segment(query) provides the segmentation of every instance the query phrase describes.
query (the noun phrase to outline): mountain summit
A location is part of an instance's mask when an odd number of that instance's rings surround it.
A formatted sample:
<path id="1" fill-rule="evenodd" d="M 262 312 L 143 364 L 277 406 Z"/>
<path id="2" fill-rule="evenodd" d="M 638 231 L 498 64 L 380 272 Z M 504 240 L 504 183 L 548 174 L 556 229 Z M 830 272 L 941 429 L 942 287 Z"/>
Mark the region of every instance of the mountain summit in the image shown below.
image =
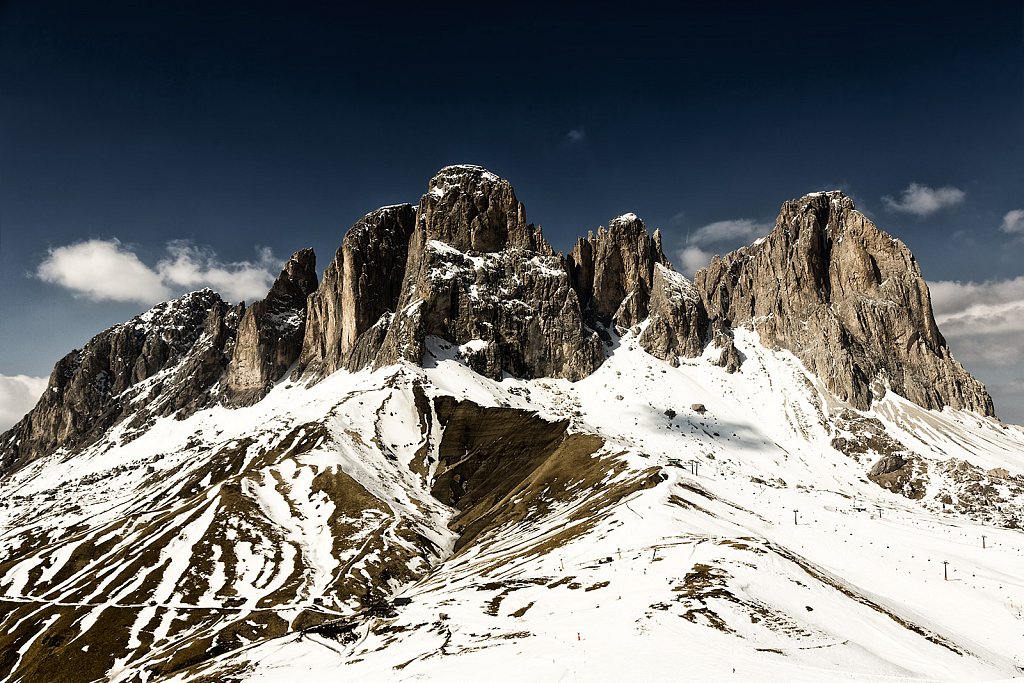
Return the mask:
<path id="1" fill-rule="evenodd" d="M 847 674 L 963 679 L 1019 673 L 1019 582 L 1012 580 L 1024 515 L 1024 431 L 997 421 L 987 390 L 953 358 L 934 320 L 926 284 L 907 246 L 881 231 L 840 192 L 816 193 L 785 203 L 769 236 L 715 260 L 691 281 L 673 269 L 658 233 L 633 214 L 615 217 L 561 255 L 552 249 L 506 180 L 476 165 L 439 170 L 418 202 L 373 210 L 351 227 L 319 282 L 311 249 L 296 251 L 262 302 L 232 305 L 208 289 L 186 295 L 103 332 L 58 362 L 42 399 L 0 442 L 0 675 L 23 681 L 203 681 L 286 680 L 314 676 L 462 678 L 488 671 L 505 678 L 604 680 L 674 677 L 683 645 L 698 677 L 715 679 L 737 671 L 748 680 L 848 680 Z M 956 603 L 957 618 L 934 598 L 939 586 Z M 962 583 L 943 582 L 941 562 L 951 562 Z"/>

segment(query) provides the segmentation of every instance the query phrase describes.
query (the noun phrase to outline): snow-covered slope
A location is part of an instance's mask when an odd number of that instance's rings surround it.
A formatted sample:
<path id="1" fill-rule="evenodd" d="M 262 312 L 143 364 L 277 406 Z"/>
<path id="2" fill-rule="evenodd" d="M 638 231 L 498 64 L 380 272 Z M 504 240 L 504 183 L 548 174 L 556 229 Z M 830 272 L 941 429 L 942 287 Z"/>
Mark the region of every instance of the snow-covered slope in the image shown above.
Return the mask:
<path id="1" fill-rule="evenodd" d="M 790 354 L 762 348 L 753 332 L 735 331 L 743 371 L 729 375 L 706 357 L 665 363 L 640 350 L 632 333 L 620 338 L 599 371 L 579 382 L 483 378 L 459 360 L 463 350 L 433 338 L 423 368 L 403 365 L 352 374 L 342 371 L 311 387 L 282 381 L 260 404 L 236 410 L 210 408 L 181 421 L 163 418 L 142 436 L 123 443 L 119 429 L 81 454 L 42 459 L 2 481 L 2 672 L 11 680 L 423 680 L 476 678 L 482 671 L 495 680 L 719 680 L 881 680 L 889 677 L 940 680 L 997 680 L 1020 674 L 1024 662 L 1024 537 L 1015 526 L 1024 512 L 1022 430 L 965 412 L 924 410 L 890 393 L 867 414 L 833 400 Z M 910 466 L 908 484 L 868 475 L 894 442 Z M 543 442 L 551 447 L 532 454 L 522 444 Z"/>
<path id="2" fill-rule="evenodd" d="M 880 230 L 838 191 L 786 201 L 767 239 L 715 260 L 691 282 L 671 269 L 660 238 L 632 214 L 616 219 L 560 256 L 530 222 L 510 183 L 477 166 L 451 166 L 435 175 L 419 203 L 372 211 L 350 231 L 318 284 L 311 250 L 295 252 L 263 302 L 231 307 L 211 291 L 194 293 L 106 331 L 58 362 L 40 404 L 0 439 L 0 681 L 63 683 L 354 679 L 649 680 L 992 680 L 1019 675 L 1024 668 L 1024 430 L 997 422 L 989 393 L 953 358 L 933 319 L 926 283 L 907 247 Z"/>

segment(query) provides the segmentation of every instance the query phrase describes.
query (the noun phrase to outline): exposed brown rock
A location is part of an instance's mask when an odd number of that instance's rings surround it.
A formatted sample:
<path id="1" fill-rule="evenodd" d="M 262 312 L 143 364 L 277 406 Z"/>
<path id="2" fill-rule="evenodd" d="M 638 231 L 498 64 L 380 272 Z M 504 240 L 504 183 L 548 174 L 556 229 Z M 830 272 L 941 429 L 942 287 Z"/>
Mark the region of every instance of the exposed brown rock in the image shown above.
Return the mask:
<path id="1" fill-rule="evenodd" d="M 322 377 L 340 368 L 359 369 L 375 358 L 383 337 L 378 328 L 370 337 L 378 340 L 374 345 L 370 339 L 360 340 L 363 334 L 381 324 L 386 325 L 398 302 L 406 266 L 409 239 L 416 222 L 416 211 L 409 203 L 381 208 L 365 216 L 348 231 L 332 262 L 325 271 L 323 281 L 316 293 L 309 301 L 303 346 L 299 362 L 299 372 L 305 376 Z"/>
<path id="2" fill-rule="evenodd" d="M 584 325 L 579 302 L 560 257 L 554 255 L 538 228 L 525 222 L 525 212 L 508 183 L 477 167 L 447 167 L 432 180 L 419 206 L 417 228 L 410 242 L 406 278 L 400 300 L 376 363 L 381 366 L 402 359 L 415 363 L 423 361 L 427 338 L 433 336 L 460 347 L 456 351 L 476 371 L 496 379 L 506 372 L 518 377 L 552 376 L 577 380 L 596 370 L 604 358 L 601 340 Z"/>
<path id="3" fill-rule="evenodd" d="M 481 167 L 469 165 L 457 165 L 444 168 L 429 182 L 427 193 L 421 198 L 418 214 L 419 226 L 426 240 L 436 240 L 461 251 L 497 252 L 510 247 L 547 255 L 554 253 L 541 234 L 540 228 L 527 224 L 523 205 L 519 202 L 510 183 Z"/>
<path id="4" fill-rule="evenodd" d="M 742 363 L 742 357 L 735 345 L 734 337 L 731 329 L 720 318 L 711 325 L 711 344 L 720 350 L 719 355 L 711 360 L 712 363 L 722 368 L 729 374 L 739 371 Z"/>
<path id="5" fill-rule="evenodd" d="M 0 467 L 7 469 L 62 446 L 77 447 L 124 421 L 127 439 L 157 416 L 192 411 L 211 402 L 211 388 L 219 382 L 228 403 L 254 402 L 298 359 L 296 374 L 317 379 L 340 368 L 356 369 L 398 362 L 432 362 L 432 355 L 455 355 L 486 376 L 584 378 L 603 362 L 608 326 L 634 329 L 647 319 L 638 341 L 652 354 L 667 360 L 700 355 L 709 339 L 720 351 L 716 363 L 733 373 L 743 361 L 731 334 L 736 325 L 756 328 L 765 346 L 791 350 L 836 396 L 863 410 L 888 388 L 929 409 L 950 406 L 994 414 L 988 392 L 953 359 L 934 321 L 927 286 L 905 245 L 880 231 L 839 192 L 818 193 L 784 204 L 773 232 L 764 240 L 714 261 L 691 282 L 671 270 L 657 231 L 650 236 L 641 220 L 628 213 L 578 243 L 566 259 L 554 254 L 537 226 L 531 225 L 509 182 L 477 166 L 452 166 L 438 172 L 416 208 L 408 204 L 382 208 L 364 217 L 347 234 L 318 289 L 312 252 L 297 252 L 265 299 L 248 309 L 230 307 L 211 291 L 199 292 L 159 306 L 128 323 L 111 328 L 60 361 L 38 406 L 0 440 Z"/>
<path id="6" fill-rule="evenodd" d="M 180 410 L 193 411 L 211 402 L 210 389 L 221 376 L 230 356 L 243 306 L 231 307 L 208 288 L 158 305 L 127 322 L 113 327 L 92 338 L 82 349 L 73 351 L 56 363 L 47 387 L 36 406 L 4 436 L 0 445 L 0 475 L 59 448 L 74 448 L 89 444 L 115 425 L 130 416 L 130 428 L 143 429 L 154 417 L 173 414 Z"/>
<path id="7" fill-rule="evenodd" d="M 242 405 L 251 404 L 262 398 L 277 380 L 281 378 L 298 358 L 302 347 L 306 318 L 306 299 L 318 288 L 313 249 L 303 249 L 292 256 L 264 299 L 255 303 L 245 311 L 238 328 L 237 339 L 223 382 L 225 399 L 229 404 Z"/>
<path id="8" fill-rule="evenodd" d="M 720 318 L 732 325 L 753 325 L 765 346 L 789 349 L 840 398 L 861 409 L 869 408 L 873 396 L 870 386 L 883 387 L 886 380 L 893 391 L 927 408 L 958 407 L 993 416 L 992 401 L 985 389 L 951 355 L 935 323 L 927 286 L 911 253 L 904 244 L 879 230 L 840 192 L 816 193 L 784 204 L 772 233 L 763 241 L 714 260 L 695 277 L 710 319 Z"/>
<path id="9" fill-rule="evenodd" d="M 690 281 L 684 276 L 659 263 L 654 268 L 653 286 L 649 306 L 649 321 L 639 338 L 639 343 L 649 353 L 664 360 L 674 361 L 678 357 L 697 357 L 703 352 L 708 328 L 708 319 L 699 294 Z"/>
<path id="10" fill-rule="evenodd" d="M 874 464 L 868 474 L 868 478 L 883 488 L 917 501 L 927 494 L 927 476 L 928 466 L 926 461 L 913 455 L 906 459 L 898 455 L 884 457 Z"/>
<path id="11" fill-rule="evenodd" d="M 884 456 L 874 463 L 869 472 L 869 476 L 873 477 L 877 477 L 895 472 L 903 468 L 906 464 L 906 459 L 898 454 Z"/>
<path id="12" fill-rule="evenodd" d="M 660 232 L 649 235 L 643 221 L 633 214 L 625 214 L 609 222 L 609 226 L 578 240 L 566 262 L 583 308 L 589 319 L 606 326 L 614 324 L 622 328 L 631 327 L 647 317 L 649 300 L 654 283 L 654 268 L 656 264 L 670 265 L 662 250 Z"/>

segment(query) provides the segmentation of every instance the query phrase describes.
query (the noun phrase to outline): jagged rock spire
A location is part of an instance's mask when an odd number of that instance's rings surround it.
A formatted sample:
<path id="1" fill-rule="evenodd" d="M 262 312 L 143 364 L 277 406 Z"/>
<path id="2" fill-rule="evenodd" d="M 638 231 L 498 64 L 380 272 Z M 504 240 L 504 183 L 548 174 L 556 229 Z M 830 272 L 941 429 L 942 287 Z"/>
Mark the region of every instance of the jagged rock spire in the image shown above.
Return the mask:
<path id="1" fill-rule="evenodd" d="M 299 374 L 313 378 L 321 377 L 343 367 L 359 369 L 374 359 L 387 327 L 388 321 L 398 302 L 404 278 L 410 237 L 415 226 L 416 210 L 408 203 L 379 208 L 360 219 L 346 234 L 332 262 L 325 271 L 322 284 L 309 303 L 303 346 L 299 362 Z M 370 331 L 375 342 L 363 335 Z"/>
<path id="2" fill-rule="evenodd" d="M 728 372 L 741 369 L 742 356 L 733 343 L 732 328 L 754 327 L 765 346 L 791 350 L 839 398 L 862 410 L 888 388 L 927 408 L 958 407 L 993 416 L 992 399 L 952 356 L 935 323 L 927 286 L 907 246 L 879 230 L 840 192 L 817 193 L 785 203 L 768 238 L 715 260 L 691 282 L 671 269 L 658 232 L 650 236 L 640 218 L 628 213 L 576 244 L 570 256 L 555 255 L 537 227 L 531 225 L 509 182 L 477 166 L 452 166 L 441 170 L 429 183 L 417 209 L 407 203 L 373 211 L 351 228 L 317 288 L 314 256 L 309 249 L 294 254 L 264 300 L 247 309 L 227 305 L 213 291 L 194 292 L 105 331 L 57 363 L 47 389 L 37 406 L 0 440 L 0 473 L 62 446 L 80 446 L 130 417 L 128 429 L 142 430 L 154 417 L 196 410 L 222 398 L 233 405 L 257 400 L 298 359 L 295 375 L 314 380 L 341 368 L 356 369 L 399 362 L 423 363 L 429 337 L 435 337 L 477 371 L 490 376 L 585 378 L 602 364 L 609 327 L 632 328 L 647 319 L 638 342 L 651 353 L 666 360 L 700 355 L 709 342 L 721 348 L 718 361 Z"/>
<path id="3" fill-rule="evenodd" d="M 242 316 L 232 357 L 225 373 L 224 384 L 225 398 L 228 403 L 239 405 L 249 404 L 261 399 L 277 379 L 281 378 L 299 357 L 305 330 L 307 297 L 317 289 L 317 280 L 314 251 L 308 247 L 292 255 L 265 298 L 249 307 Z"/>
<path id="4" fill-rule="evenodd" d="M 411 239 L 402 295 L 375 363 L 380 366 L 403 359 L 417 364 L 423 360 L 427 338 L 433 336 L 459 347 L 467 362 L 479 372 L 495 378 L 507 373 L 520 377 L 548 376 L 579 379 L 593 372 L 605 358 L 599 338 L 584 324 L 579 302 L 560 257 L 554 255 L 539 228 L 527 223 L 524 206 L 517 200 L 509 182 L 478 166 L 452 166 L 441 170 L 430 182 L 418 208 L 417 227 Z"/>
<path id="5" fill-rule="evenodd" d="M 628 213 L 610 221 L 607 229 L 603 228 L 577 241 L 572 252 L 567 258 L 567 265 L 582 305 L 591 320 L 605 326 L 614 324 L 627 328 L 646 318 L 656 264 L 670 265 L 662 250 L 660 231 L 650 236 L 643 221 L 634 214 Z"/>
<path id="6" fill-rule="evenodd" d="M 210 389 L 220 378 L 229 359 L 242 306 L 231 306 L 207 288 L 158 305 L 127 322 L 112 327 L 92 338 L 82 349 L 73 351 L 56 363 L 44 393 L 32 411 L 0 438 L 0 475 L 61 447 L 71 448 L 85 445 L 101 437 L 112 426 L 130 417 L 129 431 L 143 431 L 152 419 L 182 410 L 191 411 L 211 403 Z"/>
<path id="7" fill-rule="evenodd" d="M 443 168 L 431 180 L 419 204 L 418 219 L 425 240 L 435 240 L 446 244 L 460 251 L 497 252 L 509 248 L 517 248 L 549 255 L 553 251 L 543 238 L 538 227 L 527 224 L 524 206 L 517 199 L 511 183 L 481 167 L 470 165 L 455 165 Z"/>

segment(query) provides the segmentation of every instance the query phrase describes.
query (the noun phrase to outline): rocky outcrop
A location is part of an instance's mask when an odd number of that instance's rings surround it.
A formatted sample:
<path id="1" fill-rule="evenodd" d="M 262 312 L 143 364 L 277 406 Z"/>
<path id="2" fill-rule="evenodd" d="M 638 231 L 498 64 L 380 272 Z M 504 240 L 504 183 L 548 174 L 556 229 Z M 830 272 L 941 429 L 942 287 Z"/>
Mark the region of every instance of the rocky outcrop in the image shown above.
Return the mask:
<path id="1" fill-rule="evenodd" d="M 527 224 L 524 206 L 518 200 L 510 183 L 481 167 L 470 165 L 457 165 L 444 168 L 430 181 L 427 192 L 420 201 L 418 213 L 419 227 L 426 241 L 434 240 L 446 244 L 459 251 L 496 252 L 508 249 L 519 249 L 544 255 L 552 255 L 552 249 L 543 238 L 539 227 Z"/>
<path id="2" fill-rule="evenodd" d="M 885 386 L 923 407 L 937 409 L 947 406 L 993 416 L 993 404 L 985 388 L 954 360 L 934 321 L 928 290 L 915 259 L 904 244 L 884 233 L 855 208 L 852 201 L 840 192 L 815 193 L 784 204 L 772 233 L 760 242 L 715 260 L 696 275 L 695 282 L 710 318 L 725 320 L 730 326 L 752 325 L 766 346 L 791 350 L 837 396 L 859 409 L 867 409 Z"/>
<path id="3" fill-rule="evenodd" d="M 881 420 L 866 417 L 845 408 L 831 419 L 834 436 L 831 442 L 832 447 L 862 465 L 872 463 L 866 472 L 867 478 L 881 487 L 914 500 L 920 499 L 926 494 L 928 463 L 889 434 Z"/>
<path id="4" fill-rule="evenodd" d="M 113 327 L 91 339 L 82 349 L 73 351 L 56 363 L 47 387 L 36 406 L 4 436 L 0 445 L 0 475 L 59 448 L 75 448 L 92 442 L 116 424 L 128 418 L 125 437 L 146 427 L 153 418 L 183 411 L 189 412 L 211 403 L 210 389 L 222 375 L 231 353 L 243 306 L 230 306 L 209 288 L 160 304 L 127 322 Z"/>
<path id="5" fill-rule="evenodd" d="M 405 282 L 394 318 L 390 323 L 376 365 L 385 365 L 401 359 L 420 364 L 427 349 L 426 340 L 433 336 L 459 347 L 456 352 L 476 371 L 499 379 L 504 372 L 519 377 L 551 376 L 576 380 L 591 374 L 605 358 L 600 340 L 584 323 L 579 301 L 560 257 L 554 255 L 538 227 L 525 223 L 525 212 L 508 182 L 476 166 L 445 167 L 431 182 L 419 205 L 417 226 L 410 243 Z"/>
<path id="6" fill-rule="evenodd" d="M 717 356 L 712 356 L 711 362 L 731 374 L 739 371 L 742 363 L 742 356 L 736 347 L 733 332 L 721 319 L 717 319 L 711 327 L 711 345 L 720 350 Z"/>
<path id="7" fill-rule="evenodd" d="M 287 371 L 298 358 L 301 351 L 306 321 L 306 300 L 318 287 L 313 249 L 303 249 L 292 256 L 264 299 L 255 303 L 245 311 L 238 328 L 237 338 L 232 357 L 225 374 L 223 388 L 226 402 L 235 405 L 247 405 L 260 400 Z"/>
<path id="8" fill-rule="evenodd" d="M 322 284 L 309 301 L 298 374 L 315 378 L 322 377 L 342 367 L 358 370 L 376 358 L 391 314 L 398 303 L 406 267 L 409 240 L 416 223 L 416 209 L 407 203 L 379 209 L 365 216 L 348 231 L 332 262 L 325 271 Z M 368 330 L 372 333 L 365 339 L 361 339 Z"/>
<path id="9" fill-rule="evenodd" d="M 698 291 L 686 277 L 659 263 L 654 268 L 653 286 L 649 303 L 649 320 L 639 337 L 639 343 L 648 353 L 675 364 L 678 357 L 695 357 L 702 354 L 708 330 L 708 318 Z"/>
<path id="10" fill-rule="evenodd" d="M 578 240 L 567 260 L 567 265 L 583 309 L 589 321 L 605 326 L 631 327 L 647 317 L 650 296 L 654 283 L 655 264 L 670 265 L 663 252 L 660 232 L 649 235 L 643 221 L 634 214 L 629 213 L 609 221 L 609 226 Z"/>

